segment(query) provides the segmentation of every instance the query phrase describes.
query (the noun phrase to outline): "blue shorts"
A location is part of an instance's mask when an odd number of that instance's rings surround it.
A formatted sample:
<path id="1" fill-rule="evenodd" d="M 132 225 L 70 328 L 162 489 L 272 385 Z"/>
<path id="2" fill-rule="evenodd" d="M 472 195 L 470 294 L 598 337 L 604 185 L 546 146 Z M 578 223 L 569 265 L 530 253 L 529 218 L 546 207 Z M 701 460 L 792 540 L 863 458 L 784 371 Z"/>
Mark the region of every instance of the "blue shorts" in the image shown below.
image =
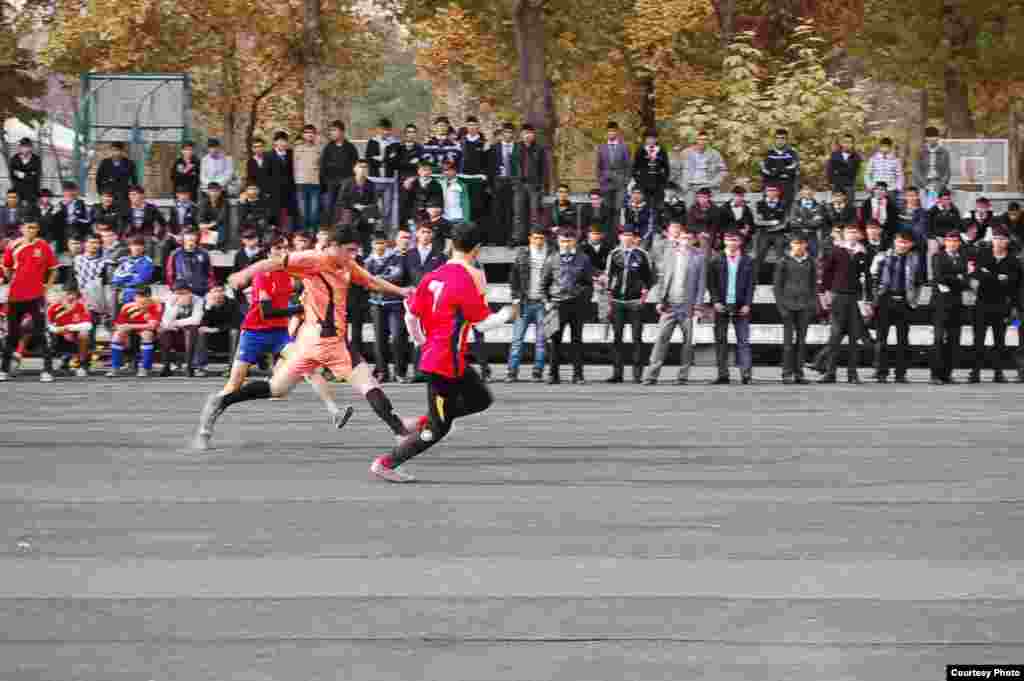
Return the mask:
<path id="1" fill-rule="evenodd" d="M 237 359 L 248 364 L 257 364 L 262 356 L 268 353 L 276 355 L 289 343 L 289 336 L 287 328 L 267 330 L 243 330 L 240 337 Z"/>

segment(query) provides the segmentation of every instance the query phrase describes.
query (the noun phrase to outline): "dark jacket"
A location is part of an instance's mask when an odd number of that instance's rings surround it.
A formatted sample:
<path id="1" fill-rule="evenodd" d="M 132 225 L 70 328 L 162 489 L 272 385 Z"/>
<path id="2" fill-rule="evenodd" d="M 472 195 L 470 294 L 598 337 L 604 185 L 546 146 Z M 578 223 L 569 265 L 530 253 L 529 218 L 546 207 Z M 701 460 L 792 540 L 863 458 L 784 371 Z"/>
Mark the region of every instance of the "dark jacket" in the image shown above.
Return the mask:
<path id="1" fill-rule="evenodd" d="M 205 249 L 197 248 L 190 252 L 181 247 L 173 252 L 168 258 L 165 274 L 165 281 L 168 286 L 173 286 L 176 281 L 181 280 L 187 281 L 191 287 L 193 294 L 201 297 L 205 296 L 213 282 L 213 270 L 209 254 Z"/>
<path id="2" fill-rule="evenodd" d="M 975 273 L 967 275 L 970 279 L 978 282 L 977 295 L 978 304 L 989 305 L 1008 309 L 1019 304 L 1022 268 L 1021 262 L 1015 257 L 1009 254 L 1001 260 L 997 260 L 991 252 L 987 252 L 980 255 L 977 260 Z"/>
<path id="3" fill-rule="evenodd" d="M 761 165 L 762 179 L 764 183 L 779 182 L 789 184 L 795 182 L 799 174 L 799 156 L 795 149 L 789 145 L 785 145 L 781 150 L 775 147 L 769 149 Z"/>
<path id="4" fill-rule="evenodd" d="M 270 217 L 269 210 L 264 200 L 261 198 L 254 201 L 240 201 L 237 205 L 237 210 L 239 211 L 238 222 L 240 229 L 244 226 L 253 227 L 261 238 L 265 236 L 270 222 Z"/>
<path id="5" fill-rule="evenodd" d="M 370 177 L 377 177 L 387 176 L 387 170 L 385 163 L 387 149 L 392 146 L 401 143 L 393 138 L 383 140 L 375 137 L 368 140 L 365 149 L 365 158 L 369 161 L 370 167 Z M 323 164 L 323 157 L 320 162 Z"/>
<path id="6" fill-rule="evenodd" d="M 127 200 L 128 190 L 131 185 L 137 184 L 138 178 L 134 161 L 127 158 L 122 158 L 119 163 L 115 164 L 113 158 L 105 158 L 99 165 L 96 176 L 97 192 L 112 191 L 116 199 Z"/>
<path id="7" fill-rule="evenodd" d="M 5 205 L 0 208 L 0 239 L 16 239 L 21 237 L 20 231 L 21 225 L 26 219 L 24 212 L 20 207 L 9 208 Z"/>
<path id="8" fill-rule="evenodd" d="M 139 235 L 160 240 L 166 237 L 167 220 L 156 205 L 146 202 L 142 209 L 141 222 L 136 222 L 136 211 L 130 206 L 125 208 L 123 220 L 122 235 L 127 238 Z"/>
<path id="9" fill-rule="evenodd" d="M 902 208 L 896 211 L 895 226 L 896 231 L 903 230 L 908 230 L 912 232 L 915 242 L 920 244 L 927 240 L 928 236 L 928 212 L 920 206 L 914 209 Z"/>
<path id="10" fill-rule="evenodd" d="M 27 161 L 22 158 L 21 154 L 14 154 L 9 161 L 9 167 L 11 182 L 11 188 L 17 192 L 20 201 L 35 203 L 40 192 L 42 171 L 42 163 L 40 157 L 33 152 Z M 22 173 L 24 177 L 17 176 Z"/>
<path id="11" fill-rule="evenodd" d="M 121 233 L 124 227 L 123 211 L 116 201 L 107 209 L 100 203 L 93 205 L 91 209 L 92 226 L 102 223 L 110 224 L 114 231 Z"/>
<path id="12" fill-rule="evenodd" d="M 488 172 L 488 159 L 486 149 L 486 137 L 481 133 L 477 140 L 470 140 L 464 137 L 461 143 L 461 150 L 462 152 L 460 173 L 466 175 L 486 175 Z"/>
<path id="13" fill-rule="evenodd" d="M 364 267 L 371 274 L 399 287 L 411 284 L 407 258 L 395 251 L 390 251 L 379 257 L 372 254 L 365 259 Z M 380 305 L 401 305 L 403 298 L 376 291 L 371 291 L 369 295 L 369 304 Z"/>
<path id="14" fill-rule="evenodd" d="M 266 258 L 267 254 L 265 250 L 261 248 L 258 253 L 251 257 L 248 256 L 243 246 L 237 250 L 235 254 L 233 266 L 231 272 L 234 273 L 244 269 L 253 263 Z"/>
<path id="15" fill-rule="evenodd" d="M 753 211 L 748 203 L 744 203 L 743 209 L 739 219 L 736 218 L 731 201 L 719 206 L 719 222 L 721 232 L 737 231 L 749 234 L 753 234 L 756 223 Z"/>
<path id="16" fill-rule="evenodd" d="M 522 176 L 522 164 L 521 160 L 522 150 L 522 143 L 513 143 L 509 160 L 508 177 L 502 175 L 503 158 L 504 150 L 502 141 L 498 139 L 490 148 L 487 153 L 487 172 L 490 184 L 494 186 L 498 179 L 520 180 Z"/>
<path id="17" fill-rule="evenodd" d="M 774 269 L 773 289 L 776 305 L 782 312 L 790 312 L 803 310 L 814 311 L 817 307 L 816 284 L 817 276 L 815 259 L 809 256 L 805 257 L 801 263 L 788 253 L 779 260 Z"/>
<path id="18" fill-rule="evenodd" d="M 239 304 L 236 299 L 225 297 L 224 303 L 217 306 L 212 306 L 207 303 L 204 310 L 201 326 L 206 327 L 214 328 L 221 332 L 225 332 L 239 328 L 242 322 Z"/>
<path id="19" fill-rule="evenodd" d="M 897 206 L 891 202 L 887 201 L 885 216 L 879 223 L 882 227 L 885 235 L 892 235 L 897 228 L 899 216 L 899 210 Z M 874 217 L 875 204 L 873 202 L 873 197 L 869 197 L 862 205 L 860 213 L 860 224 L 865 225 L 873 221 Z"/>
<path id="20" fill-rule="evenodd" d="M 231 228 L 231 205 L 228 199 L 222 195 L 219 203 L 215 207 L 208 199 L 204 199 L 200 207 L 198 217 L 198 224 L 205 224 L 215 223 L 218 234 L 218 247 L 223 246 L 227 241 L 229 232 Z"/>
<path id="21" fill-rule="evenodd" d="M 858 223 L 858 212 L 852 202 L 848 202 L 843 206 L 842 210 L 837 210 L 835 203 L 830 203 L 824 207 L 824 212 L 826 227 L 830 230 L 836 226 L 842 226 Z"/>
<path id="22" fill-rule="evenodd" d="M 895 289 L 902 292 L 911 307 L 916 307 L 918 298 L 918 291 L 926 275 L 926 270 L 923 257 L 919 253 L 912 251 L 905 256 L 906 262 L 904 273 L 904 281 L 900 284 L 895 281 L 898 260 L 899 256 L 894 251 L 890 250 L 878 255 L 872 266 L 872 277 L 874 285 L 874 299 L 876 303 Z"/>
<path id="23" fill-rule="evenodd" d="M 588 230 L 591 225 L 598 224 L 603 228 L 606 241 L 617 238 L 617 223 L 619 207 L 614 208 L 603 202 L 599 210 L 595 210 L 591 204 L 588 203 L 580 206 L 580 217 L 584 230 Z"/>
<path id="24" fill-rule="evenodd" d="M 700 232 L 706 231 L 715 237 L 720 233 L 721 216 L 719 207 L 712 203 L 705 209 L 700 206 L 699 202 L 696 202 L 688 208 L 686 219 L 686 223 L 691 229 L 695 228 Z"/>
<path id="25" fill-rule="evenodd" d="M 179 235 L 188 227 L 197 228 L 199 215 L 199 207 L 194 203 L 190 202 L 184 205 L 185 210 L 183 220 L 179 214 L 178 205 L 176 201 L 169 209 L 170 218 L 168 222 L 168 230 L 170 234 Z"/>
<path id="26" fill-rule="evenodd" d="M 670 167 L 668 155 L 664 148 L 659 145 L 653 160 L 649 156 L 647 148 L 643 146 L 635 151 L 633 163 L 633 175 L 638 185 L 646 192 L 662 191 L 668 183 L 670 172 Z"/>
<path id="27" fill-rule="evenodd" d="M 369 206 L 376 205 L 376 189 L 373 182 L 368 178 L 365 183 L 361 185 L 357 184 L 354 178 L 349 178 L 342 182 L 338 195 L 337 203 L 335 209 L 340 219 L 340 210 L 355 210 L 355 205 L 360 205 Z"/>
<path id="28" fill-rule="evenodd" d="M 842 151 L 833 152 L 828 161 L 828 173 L 829 183 L 836 188 L 847 188 L 855 185 L 862 163 L 862 157 L 855 151 L 850 150 L 849 158 L 844 160 Z"/>
<path id="29" fill-rule="evenodd" d="M 261 156 L 260 163 L 250 154 L 246 167 L 246 185 L 254 185 L 258 187 L 262 196 L 267 196 L 271 191 L 270 168 L 270 162 L 268 153 L 264 152 Z"/>
<path id="30" fill-rule="evenodd" d="M 354 176 L 354 167 L 359 158 L 358 150 L 352 142 L 346 139 L 340 144 L 331 141 L 322 149 L 320 163 L 320 184 L 327 188 L 339 186 L 344 181 Z M 366 152 L 369 154 L 369 147 Z"/>
<path id="31" fill-rule="evenodd" d="M 861 282 L 868 283 L 870 274 L 870 265 L 867 252 L 853 253 L 848 249 L 843 247 L 834 247 L 827 255 L 822 257 L 822 267 L 821 280 L 819 284 L 819 292 L 823 293 L 827 291 L 834 293 L 851 294 L 860 296 L 866 292 L 861 287 Z"/>
<path id="32" fill-rule="evenodd" d="M 784 231 L 787 227 L 787 215 L 785 203 L 781 197 L 774 206 L 770 205 L 766 200 L 762 200 L 757 203 L 755 211 L 757 224 L 760 230 L 768 232 L 779 232 Z"/>
<path id="33" fill-rule="evenodd" d="M 634 227 L 640 236 L 644 248 L 650 248 L 657 230 L 656 212 L 651 204 L 645 202 L 636 208 L 632 203 L 628 204 L 624 212 L 624 225 Z"/>
<path id="34" fill-rule="evenodd" d="M 935 285 L 933 292 L 931 304 L 934 309 L 951 307 L 960 305 L 962 301 L 961 293 L 968 287 L 969 281 L 967 273 L 967 258 L 961 252 L 954 256 L 945 251 L 940 251 L 933 256 L 933 277 Z M 941 291 L 940 286 L 947 287 L 949 291 Z"/>
<path id="35" fill-rule="evenodd" d="M 816 233 L 820 230 L 826 227 L 825 211 L 822 205 L 816 201 L 812 201 L 810 206 L 804 206 L 802 200 L 798 197 L 793 203 L 789 218 L 789 228 L 795 230 L 799 230 Z"/>
<path id="36" fill-rule="evenodd" d="M 726 304 L 728 289 L 728 258 L 723 254 L 713 257 L 708 267 L 707 280 L 707 287 L 712 305 L 721 304 Z M 736 284 L 736 307 L 752 306 L 755 282 L 753 259 L 745 254 L 739 256 Z"/>
<path id="37" fill-rule="evenodd" d="M 547 148 L 536 142 L 531 145 L 519 144 L 521 167 L 521 177 L 524 184 L 541 189 L 546 193 L 550 188 L 550 160 Z"/>
<path id="38" fill-rule="evenodd" d="M 81 238 L 90 233 L 93 219 L 92 211 L 83 199 L 79 198 L 67 205 L 60 204 L 59 220 L 62 224 L 61 229 L 65 237 L 75 236 Z"/>
<path id="39" fill-rule="evenodd" d="M 526 302 L 529 294 L 531 271 L 530 250 L 529 246 L 520 246 L 516 251 L 510 274 L 510 291 L 511 299 Z M 546 245 L 544 258 L 545 266 L 553 250 Z M 542 297 L 544 295 L 542 286 Z"/>
<path id="40" fill-rule="evenodd" d="M 431 178 L 424 188 L 419 178 L 416 178 L 411 189 L 402 188 L 402 199 L 404 207 L 410 217 L 415 217 L 418 211 L 425 209 L 428 201 L 439 201 L 443 203 L 443 189 L 440 183 Z"/>
<path id="41" fill-rule="evenodd" d="M 200 163 L 197 159 L 193 157 L 191 167 L 186 171 L 186 164 L 183 157 L 179 157 L 172 166 L 170 175 L 172 183 L 172 188 L 175 192 L 180 188 L 187 188 L 190 193 L 191 199 L 194 202 L 198 200 L 200 177 Z"/>
<path id="42" fill-rule="evenodd" d="M 421 259 L 417 246 L 413 244 L 405 255 L 406 263 L 406 269 L 410 278 L 412 285 L 418 285 L 424 275 L 436 269 L 442 265 L 447 261 L 447 257 L 441 250 L 439 246 L 435 240 L 433 248 L 425 261 Z"/>
<path id="43" fill-rule="evenodd" d="M 557 251 L 547 257 L 542 272 L 542 290 L 548 301 L 559 303 L 578 302 L 589 303 L 593 294 L 593 282 L 594 270 L 589 257 L 578 249 L 570 254 L 563 254 Z"/>
<path id="44" fill-rule="evenodd" d="M 566 207 L 561 205 L 556 201 L 547 212 L 547 224 L 553 227 L 566 226 L 583 230 L 582 215 L 580 211 L 580 207 L 574 204 L 570 201 Z"/>
<path id="45" fill-rule="evenodd" d="M 588 241 L 581 244 L 579 248 L 583 252 L 590 257 L 595 273 L 600 273 L 605 271 L 607 267 L 607 260 L 609 255 L 613 249 L 607 240 L 603 240 L 596 246 Z"/>
<path id="46" fill-rule="evenodd" d="M 656 276 L 654 266 L 648 253 L 641 248 L 634 248 L 627 253 L 624 248 L 618 247 L 609 254 L 606 271 L 608 280 L 608 290 L 612 300 L 621 302 L 638 301 L 642 298 L 644 291 L 649 291 L 656 281 Z"/>
<path id="47" fill-rule="evenodd" d="M 389 177 L 393 177 L 397 174 L 401 180 L 416 175 L 418 162 L 425 158 L 422 145 L 417 143 L 409 147 L 408 148 L 404 142 L 388 146 L 385 159 L 385 166 Z"/>
<path id="48" fill-rule="evenodd" d="M 272 216 L 276 217 L 280 210 L 289 207 L 290 201 L 296 190 L 295 184 L 293 152 L 288 148 L 282 158 L 275 149 L 267 152 L 268 160 L 268 185 L 266 198 Z"/>
<path id="49" fill-rule="evenodd" d="M 928 212 L 928 232 L 929 238 L 942 240 L 948 231 L 953 231 L 960 232 L 962 228 L 962 222 L 959 210 L 955 204 L 951 204 L 948 210 L 944 210 L 936 203 Z"/>

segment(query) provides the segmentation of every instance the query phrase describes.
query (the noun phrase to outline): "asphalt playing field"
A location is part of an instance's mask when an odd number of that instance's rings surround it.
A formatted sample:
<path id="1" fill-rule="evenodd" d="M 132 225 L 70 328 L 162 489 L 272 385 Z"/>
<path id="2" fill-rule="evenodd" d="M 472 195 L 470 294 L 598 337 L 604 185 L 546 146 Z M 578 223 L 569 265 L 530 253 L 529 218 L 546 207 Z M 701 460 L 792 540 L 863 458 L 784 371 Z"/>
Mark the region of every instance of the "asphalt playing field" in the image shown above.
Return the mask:
<path id="1" fill-rule="evenodd" d="M 447 441 L 408 466 L 422 482 L 400 487 L 369 479 L 369 461 L 390 446 L 391 436 L 360 399 L 356 416 L 340 434 L 329 427 L 321 407 L 304 385 L 292 400 L 243 405 L 224 414 L 211 453 L 194 453 L 185 447 L 204 395 L 218 380 L 132 379 L 40 383 L 27 379 L 3 385 L 0 449 L 0 680 L 396 680 L 661 679 L 940 680 L 948 663 L 1024 663 L 1024 465 L 1020 447 L 1022 386 L 846 386 L 791 388 L 768 382 L 751 386 L 493 386 L 498 400 L 487 414 L 460 422 Z M 423 386 L 388 386 L 400 413 L 421 413 Z"/>

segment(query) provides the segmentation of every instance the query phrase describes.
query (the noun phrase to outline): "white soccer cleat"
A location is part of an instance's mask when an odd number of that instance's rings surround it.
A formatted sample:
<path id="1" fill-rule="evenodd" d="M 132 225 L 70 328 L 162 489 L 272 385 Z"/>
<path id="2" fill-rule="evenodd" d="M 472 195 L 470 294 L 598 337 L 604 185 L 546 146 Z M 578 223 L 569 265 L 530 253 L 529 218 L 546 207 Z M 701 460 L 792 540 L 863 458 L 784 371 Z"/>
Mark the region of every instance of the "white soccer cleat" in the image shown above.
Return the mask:
<path id="1" fill-rule="evenodd" d="M 380 457 L 371 464 L 370 472 L 378 478 L 394 483 L 410 483 L 415 481 L 415 477 L 396 468 L 389 468 L 384 465 L 383 461 L 384 457 Z"/>
<path id="2" fill-rule="evenodd" d="M 198 450 L 209 450 L 214 426 L 218 417 L 222 414 L 225 408 L 223 404 L 224 398 L 220 393 L 213 393 L 208 397 L 201 414 L 200 419 L 200 426 L 193 441 L 193 447 Z"/>
<path id="3" fill-rule="evenodd" d="M 55 381 L 53 374 L 44 370 L 40 375 L 40 382 L 45 383 L 51 383 Z"/>

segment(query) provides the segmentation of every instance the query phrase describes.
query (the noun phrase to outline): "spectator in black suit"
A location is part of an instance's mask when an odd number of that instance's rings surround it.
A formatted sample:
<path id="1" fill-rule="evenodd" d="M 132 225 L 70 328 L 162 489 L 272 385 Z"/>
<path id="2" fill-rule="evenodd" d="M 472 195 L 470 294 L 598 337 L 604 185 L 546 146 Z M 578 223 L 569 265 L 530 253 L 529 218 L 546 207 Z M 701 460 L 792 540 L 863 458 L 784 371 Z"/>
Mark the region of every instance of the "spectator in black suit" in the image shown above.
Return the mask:
<path id="1" fill-rule="evenodd" d="M 826 309 L 831 309 L 832 317 L 829 344 L 830 353 L 825 376 L 821 379 L 821 383 L 835 383 L 839 346 L 844 336 L 849 339 L 847 373 L 849 382 L 857 384 L 862 382 L 858 375 L 859 349 L 857 342 L 864 334 L 863 330 L 864 322 L 859 305 L 863 284 L 869 276 L 870 264 L 867 259 L 867 253 L 861 241 L 863 233 L 861 225 L 847 225 L 844 231 L 844 242 L 835 246 L 823 260 L 819 292 L 824 295 Z"/>
<path id="2" fill-rule="evenodd" d="M 354 144 L 345 138 L 345 124 L 339 120 L 334 120 L 329 127 L 330 140 L 321 152 L 320 173 L 321 191 L 325 194 L 323 204 L 327 210 L 333 210 L 338 202 L 339 192 L 344 183 L 354 177 L 355 167 L 359 159 L 359 153 Z M 338 217 L 333 214 L 327 222 L 333 226 Z M 367 146 L 367 155 L 370 156 L 370 144 L 376 142 L 372 139 Z"/>
<path id="3" fill-rule="evenodd" d="M 737 232 L 729 232 L 724 235 L 724 253 L 712 258 L 707 270 L 707 285 L 710 301 L 715 311 L 715 342 L 718 377 L 713 381 L 712 385 L 726 385 L 730 383 L 728 363 L 728 327 L 732 324 L 736 337 L 736 363 L 740 370 L 742 384 L 750 384 L 752 379 L 752 353 L 750 343 L 750 328 L 756 273 L 753 259 L 741 252 L 742 240 Z"/>
<path id="4" fill-rule="evenodd" d="M 443 188 L 440 183 L 432 178 L 432 167 L 429 161 L 422 161 L 418 164 L 417 177 L 410 177 L 403 182 L 402 189 L 402 222 L 406 222 L 411 219 L 415 219 L 420 212 L 426 210 L 428 203 L 437 202 L 443 207 Z"/>
<path id="5" fill-rule="evenodd" d="M 670 165 L 667 151 L 658 142 L 657 130 L 649 130 L 645 136 L 645 145 L 635 151 L 633 166 L 633 176 L 637 183 L 643 190 L 647 201 L 653 206 L 656 211 L 660 209 L 670 174 Z"/>
<path id="6" fill-rule="evenodd" d="M 162 245 L 157 262 L 164 263 L 167 258 L 181 243 L 181 237 L 183 232 L 190 229 L 198 230 L 199 207 L 191 199 L 191 189 L 187 186 L 181 186 L 176 189 L 175 203 L 170 207 L 167 231 L 167 236 Z"/>
<path id="7" fill-rule="evenodd" d="M 746 189 L 742 186 L 737 185 L 732 189 L 733 199 L 719 207 L 719 228 L 721 233 L 732 231 L 738 232 L 743 240 L 742 250 L 749 254 L 752 249 L 752 242 L 756 227 L 756 221 L 752 209 L 745 199 Z"/>
<path id="8" fill-rule="evenodd" d="M 293 158 L 287 134 L 281 130 L 274 134 L 273 150 L 268 155 L 268 181 L 269 191 L 266 198 L 270 211 L 270 220 L 272 224 L 283 229 L 301 229 L 301 225 L 298 221 L 298 211 Z"/>
<path id="9" fill-rule="evenodd" d="M 254 137 L 251 144 L 251 152 L 246 167 L 246 186 L 256 186 L 259 190 L 259 195 L 265 198 L 270 195 L 271 187 L 269 158 L 265 148 L 265 143 L 262 138 Z"/>
<path id="10" fill-rule="evenodd" d="M 269 213 L 266 203 L 261 196 L 261 191 L 257 185 L 250 183 L 240 197 L 237 206 L 239 213 L 238 223 L 240 227 L 244 225 L 254 230 L 260 238 L 266 238 L 269 230 Z"/>
<path id="11" fill-rule="evenodd" d="M 42 170 L 42 163 L 40 157 L 34 153 L 32 141 L 27 137 L 20 140 L 18 153 L 12 156 L 9 161 L 9 167 L 12 183 L 12 187 L 16 192 L 21 203 L 34 206 L 40 193 Z"/>
<path id="12" fill-rule="evenodd" d="M 434 232 L 431 226 L 425 222 L 417 225 L 416 236 L 416 245 L 406 253 L 406 271 L 412 286 L 417 286 L 426 274 L 436 269 L 445 263 L 447 259 L 434 237 Z M 414 382 L 424 382 L 426 378 L 419 368 L 419 350 L 417 349 L 414 360 L 414 364 L 416 368 Z"/>
<path id="13" fill-rule="evenodd" d="M 115 204 L 123 208 L 127 206 L 129 189 L 138 184 L 138 175 L 134 161 L 126 157 L 125 145 L 121 142 L 115 142 L 111 144 L 112 156 L 100 162 L 97 172 L 96 179 L 97 192 L 101 194 L 105 191 L 112 192 Z"/>
<path id="14" fill-rule="evenodd" d="M 600 276 L 606 269 L 608 257 L 612 250 L 612 247 L 606 238 L 604 229 L 602 225 L 596 223 L 589 226 L 589 231 L 588 240 L 579 249 L 590 258 L 596 276 Z"/>
<path id="15" fill-rule="evenodd" d="M 176 160 L 171 170 L 171 181 L 176 190 L 181 187 L 188 191 L 188 200 L 195 204 L 198 200 L 200 179 L 200 166 L 194 155 L 194 144 L 190 141 L 185 141 L 182 145 L 181 154 Z"/>
<path id="16" fill-rule="evenodd" d="M 100 194 L 100 203 L 93 205 L 91 209 L 91 216 L 93 226 L 101 223 L 109 225 L 116 231 L 120 232 L 124 226 L 124 208 L 116 203 L 112 190 L 106 190 Z"/>
<path id="17" fill-rule="evenodd" d="M 960 252 L 960 234 L 958 230 L 950 230 L 944 237 L 944 250 L 935 254 L 933 258 L 933 277 L 935 285 L 932 298 L 934 343 L 931 360 L 931 383 L 935 385 L 954 384 L 953 374 L 960 345 L 961 327 L 964 320 L 963 291 L 969 287 L 969 275 L 975 273 L 976 269 L 969 271 L 967 260 Z"/>
<path id="18" fill-rule="evenodd" d="M 806 358 L 806 333 L 817 309 L 816 286 L 817 271 L 815 263 L 808 253 L 808 236 L 801 232 L 796 232 L 790 236 L 790 253 L 781 258 L 774 268 L 773 279 L 773 288 L 776 305 L 782 317 L 784 329 L 782 375 L 785 384 L 805 384 L 804 365 Z"/>
<path id="19" fill-rule="evenodd" d="M 73 236 L 81 240 L 90 232 L 93 218 L 92 211 L 86 203 L 79 195 L 79 186 L 75 182 L 65 181 L 62 186 L 62 199 L 59 207 L 59 218 L 62 223 L 61 230 L 66 240 Z"/>
<path id="20" fill-rule="evenodd" d="M 605 241 L 609 244 L 617 238 L 619 216 L 622 206 L 614 207 L 606 203 L 600 189 L 596 188 L 590 191 L 588 204 L 580 206 L 581 222 L 588 229 L 595 225 L 600 225 Z"/>

